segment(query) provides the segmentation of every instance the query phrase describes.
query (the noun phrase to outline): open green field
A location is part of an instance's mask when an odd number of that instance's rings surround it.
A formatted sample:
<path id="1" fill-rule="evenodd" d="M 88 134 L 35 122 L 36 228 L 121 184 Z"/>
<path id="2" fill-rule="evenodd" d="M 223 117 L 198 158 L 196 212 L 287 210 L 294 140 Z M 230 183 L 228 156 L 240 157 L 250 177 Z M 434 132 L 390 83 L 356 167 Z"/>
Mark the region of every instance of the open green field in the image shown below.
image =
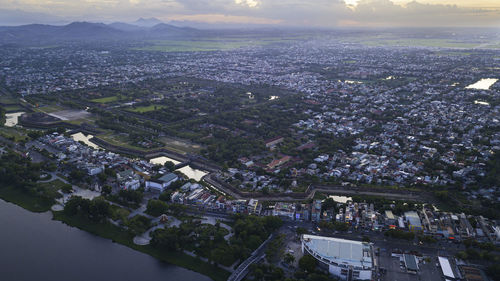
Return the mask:
<path id="1" fill-rule="evenodd" d="M 61 106 L 55 105 L 44 105 L 46 106 L 41 106 L 35 109 L 35 111 L 47 113 L 51 113 L 64 110 L 68 108 L 66 108 Z"/>
<path id="2" fill-rule="evenodd" d="M 90 117 L 84 118 L 73 120 L 68 120 L 64 122 L 75 125 L 81 125 L 83 123 L 95 123 L 95 121 L 99 118 L 91 114 L 91 116 Z"/>
<path id="3" fill-rule="evenodd" d="M 14 105 L 10 105 L 4 106 L 4 109 L 8 112 L 22 111 L 25 109 L 19 105 L 15 104 Z"/>
<path id="4" fill-rule="evenodd" d="M 191 154 L 195 153 L 199 153 L 202 147 L 200 145 L 187 142 L 180 140 L 167 137 L 163 137 L 158 140 L 165 145 L 165 148 L 178 152 L 182 154 L 191 153 Z"/>
<path id="5" fill-rule="evenodd" d="M 62 212 L 53 212 L 54 216 L 54 220 L 57 220 L 86 231 L 98 236 L 110 239 L 115 242 L 129 247 L 133 249 L 150 255 L 161 261 L 179 266 L 198 272 L 207 276 L 216 281 L 220 281 L 227 280 L 230 273 L 222 269 L 204 262 L 199 259 L 190 256 L 181 252 L 171 252 L 155 248 L 149 245 L 144 246 L 140 246 L 133 243 L 133 236 L 127 232 L 116 226 L 109 223 L 96 223 L 81 219 L 81 218 L 67 216 Z"/>
<path id="6" fill-rule="evenodd" d="M 51 207 L 54 203 L 54 200 L 44 199 L 38 196 L 33 195 L 28 192 L 18 188 L 8 187 L 2 187 L 0 190 L 0 198 L 8 202 L 10 202 L 20 206 L 32 212 L 44 212 L 49 211 Z"/>
<path id="7" fill-rule="evenodd" d="M 28 137 L 22 133 L 21 132 L 19 128 L 13 128 L 0 126 L 0 136 L 1 136 L 8 139 L 15 139 L 13 140 L 17 142 L 23 140 L 24 140 Z"/>
<path id="8" fill-rule="evenodd" d="M 128 143 L 126 137 L 121 136 L 116 134 L 112 132 L 108 132 L 110 133 L 102 134 L 98 135 L 97 137 L 113 145 L 142 151 L 147 151 L 147 150 L 141 147 L 134 146 Z"/>
<path id="9" fill-rule="evenodd" d="M 58 193 L 58 190 L 62 189 L 66 184 L 62 181 L 58 179 L 47 182 L 39 183 L 38 182 L 38 186 L 43 189 L 45 193 L 51 195 L 51 197 L 58 198 L 62 196 L 60 195 L 62 194 Z"/>
<path id="10" fill-rule="evenodd" d="M 137 113 L 144 113 L 159 110 L 167 107 L 164 105 L 151 105 L 147 106 L 143 106 L 127 108 L 126 110 L 129 111 Z"/>
<path id="11" fill-rule="evenodd" d="M 475 43 L 471 43 L 459 42 L 443 39 L 386 39 L 388 40 L 366 41 L 362 42 L 362 44 L 373 46 L 400 46 L 409 47 L 413 46 L 428 47 L 451 48 L 473 48 L 478 46 L 479 44 Z"/>
<path id="12" fill-rule="evenodd" d="M 96 99 L 92 99 L 91 102 L 98 103 L 109 103 L 114 102 L 119 100 L 121 99 L 117 96 L 108 96 L 110 97 L 105 97 Z"/>
<path id="13" fill-rule="evenodd" d="M 434 54 L 445 56 L 468 56 L 472 54 L 471 52 L 459 51 L 439 51 L 441 52 L 437 52 Z"/>
<path id="14" fill-rule="evenodd" d="M 427 47 L 450 48 L 459 48 L 466 49 L 478 47 L 486 42 L 481 43 L 477 42 L 458 41 L 450 39 L 442 39 L 420 38 L 403 38 L 405 39 L 398 38 L 388 35 L 379 35 L 377 36 L 359 37 L 355 38 L 351 37 L 341 39 L 341 41 L 353 43 L 357 43 L 368 46 L 391 46 L 414 47 Z"/>
<path id="15" fill-rule="evenodd" d="M 7 104 L 15 104 L 19 102 L 19 100 L 13 97 L 9 96 L 0 96 L 0 103 Z"/>
<path id="16" fill-rule="evenodd" d="M 205 38 L 194 40 L 159 40 L 151 41 L 151 45 L 149 46 L 134 48 L 134 50 L 147 51 L 176 52 L 202 52 L 217 51 L 232 50 L 247 47 L 268 45 L 272 44 L 288 42 L 301 39 L 301 36 L 277 37 L 266 37 L 258 38 L 250 36 L 244 36 L 240 37 L 236 36 L 232 36 L 226 37 Z"/>

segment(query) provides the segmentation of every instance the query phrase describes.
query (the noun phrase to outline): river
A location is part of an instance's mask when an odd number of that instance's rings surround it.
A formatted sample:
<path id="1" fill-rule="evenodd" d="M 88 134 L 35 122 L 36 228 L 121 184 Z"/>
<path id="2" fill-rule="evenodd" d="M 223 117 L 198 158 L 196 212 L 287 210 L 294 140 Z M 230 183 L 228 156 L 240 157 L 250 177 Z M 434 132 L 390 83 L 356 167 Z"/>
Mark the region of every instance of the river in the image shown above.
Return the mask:
<path id="1" fill-rule="evenodd" d="M 25 113 L 26 112 L 16 112 L 14 113 L 9 113 L 5 114 L 6 119 L 4 125 L 7 127 L 13 127 L 17 125 L 18 124 L 18 120 L 21 115 Z"/>
<path id="2" fill-rule="evenodd" d="M 64 281 L 68 280 L 77 281 L 105 281 L 114 280 L 127 281 L 146 280 L 150 281 L 161 280 L 177 281 L 192 280 L 208 281 L 212 279 L 198 273 L 176 266 L 163 263 L 147 255 L 78 229 L 66 225 L 58 221 L 51 220 L 51 213 L 33 213 L 0 199 L 0 280 L 5 281 L 29 281 L 33 280 L 48 281 Z"/>

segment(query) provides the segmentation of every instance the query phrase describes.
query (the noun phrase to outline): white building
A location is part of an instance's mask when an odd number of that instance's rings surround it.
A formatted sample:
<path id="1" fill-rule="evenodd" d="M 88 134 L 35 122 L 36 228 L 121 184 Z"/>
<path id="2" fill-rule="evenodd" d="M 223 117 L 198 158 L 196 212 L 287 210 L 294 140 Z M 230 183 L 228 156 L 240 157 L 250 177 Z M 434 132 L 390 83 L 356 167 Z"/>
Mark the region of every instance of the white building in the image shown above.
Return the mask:
<path id="1" fill-rule="evenodd" d="M 132 180 L 125 181 L 123 184 L 123 188 L 129 190 L 138 190 L 136 189 L 140 188 L 140 181 L 136 179 L 132 179 Z"/>
<path id="2" fill-rule="evenodd" d="M 335 238 L 311 235 L 302 235 L 302 253 L 307 252 L 317 259 L 322 267 L 328 268 L 328 271 L 333 275 L 344 280 L 372 280 L 372 271 L 374 267 L 374 257 L 372 244 L 369 243 Z"/>
<path id="3" fill-rule="evenodd" d="M 150 180 L 146 181 L 146 190 L 150 190 L 162 192 L 169 186 L 174 182 L 178 180 L 178 176 L 172 173 L 168 173 L 156 180 Z"/>

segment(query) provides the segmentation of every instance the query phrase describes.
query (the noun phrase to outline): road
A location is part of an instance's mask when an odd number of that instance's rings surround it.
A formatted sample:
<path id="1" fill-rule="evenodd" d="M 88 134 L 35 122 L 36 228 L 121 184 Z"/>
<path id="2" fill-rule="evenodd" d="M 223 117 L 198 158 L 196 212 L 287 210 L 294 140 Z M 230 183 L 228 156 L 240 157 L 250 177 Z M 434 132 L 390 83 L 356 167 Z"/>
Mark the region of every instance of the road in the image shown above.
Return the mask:
<path id="1" fill-rule="evenodd" d="M 271 234 L 266 241 L 263 242 L 259 248 L 254 251 L 250 257 L 238 266 L 230 276 L 227 281 L 239 281 L 243 279 L 246 275 L 248 273 L 248 269 L 250 265 L 259 261 L 265 257 L 265 253 L 264 253 L 268 243 L 271 241 L 274 235 L 272 234 Z"/>
<path id="2" fill-rule="evenodd" d="M 254 198 L 263 201 L 301 201 L 313 199 L 316 192 L 320 192 L 329 194 L 352 195 L 350 196 L 358 195 L 375 196 L 398 200 L 410 200 L 419 201 L 423 200 L 424 192 L 418 193 L 402 190 L 367 190 L 360 187 L 327 186 L 312 186 L 308 193 L 290 194 L 285 193 L 268 195 L 256 193 L 241 192 L 219 181 L 212 173 L 203 178 L 204 181 L 223 193 L 231 196 L 237 199 L 247 199 Z"/>

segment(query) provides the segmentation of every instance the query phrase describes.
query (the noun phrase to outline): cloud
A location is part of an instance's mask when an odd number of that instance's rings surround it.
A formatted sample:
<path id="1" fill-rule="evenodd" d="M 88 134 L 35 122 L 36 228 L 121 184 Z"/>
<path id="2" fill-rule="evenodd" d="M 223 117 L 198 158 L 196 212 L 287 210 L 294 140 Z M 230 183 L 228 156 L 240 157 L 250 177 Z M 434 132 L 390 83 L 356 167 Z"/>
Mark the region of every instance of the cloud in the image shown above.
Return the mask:
<path id="1" fill-rule="evenodd" d="M 456 5 L 424 4 L 414 1 L 404 5 L 398 5 L 389 0 L 361 0 L 354 8 L 352 13 L 349 18 L 363 25 L 390 26 L 460 26 L 493 25 L 499 22 L 500 16 L 500 9 L 493 10 L 489 10 L 477 8 L 464 8 Z"/>
<path id="2" fill-rule="evenodd" d="M 465 7 L 456 5 L 426 4 L 414 1 L 404 4 L 399 0 L 358 0 L 357 5 L 349 5 L 343 0 L 74 0 L 70 1 L 54 0 L 0 0 L 0 6 L 6 9 L 18 9 L 35 13 L 46 13 L 61 17 L 82 20 L 108 21 L 121 20 L 130 21 L 140 17 L 157 17 L 164 20 L 184 18 L 196 18 L 201 21 L 210 21 L 216 18 L 229 19 L 237 21 L 239 17 L 244 22 L 265 22 L 293 26 L 319 26 L 330 27 L 346 25 L 372 26 L 497 26 L 500 22 L 500 6 L 487 9 L 480 7 L 479 3 L 487 0 L 477 1 L 478 7 Z M 345 0 L 350 4 L 354 0 Z"/>
<path id="3" fill-rule="evenodd" d="M 259 5 L 259 1 L 255 0 L 235 0 L 235 4 L 247 6 L 250 8 L 254 8 L 258 6 Z"/>

